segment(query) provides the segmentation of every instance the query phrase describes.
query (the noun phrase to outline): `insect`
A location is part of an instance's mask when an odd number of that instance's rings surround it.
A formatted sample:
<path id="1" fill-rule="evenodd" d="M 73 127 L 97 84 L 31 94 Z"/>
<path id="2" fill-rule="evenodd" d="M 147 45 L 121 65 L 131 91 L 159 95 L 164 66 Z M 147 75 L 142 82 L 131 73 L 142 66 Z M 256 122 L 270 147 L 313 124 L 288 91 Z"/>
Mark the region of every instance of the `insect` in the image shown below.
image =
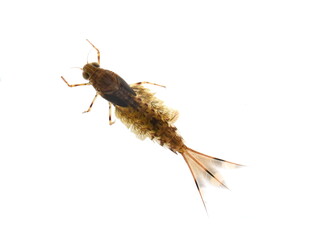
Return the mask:
<path id="1" fill-rule="evenodd" d="M 112 104 L 115 108 L 115 115 L 133 132 L 141 139 L 149 138 L 157 142 L 162 146 L 166 147 L 175 153 L 181 154 L 188 165 L 205 208 L 206 206 L 201 188 L 203 184 L 207 181 L 219 186 L 226 187 L 225 183 L 216 170 L 217 167 L 229 167 L 234 168 L 242 165 L 204 154 L 203 154 L 186 146 L 181 136 L 177 133 L 177 129 L 174 124 L 178 117 L 178 112 L 165 106 L 163 102 L 155 97 L 148 88 L 143 87 L 144 84 L 150 84 L 164 87 L 164 86 L 148 82 L 140 82 L 129 85 L 127 82 L 114 72 L 100 68 L 100 51 L 88 40 L 87 40 L 97 52 L 97 62 L 87 63 L 82 69 L 82 76 L 89 82 L 70 85 L 65 78 L 61 76 L 62 80 L 70 87 L 90 85 L 95 88 L 96 93 L 89 107 L 85 112 L 90 111 L 98 95 L 109 101 L 109 125 L 113 124 L 111 113 Z"/>

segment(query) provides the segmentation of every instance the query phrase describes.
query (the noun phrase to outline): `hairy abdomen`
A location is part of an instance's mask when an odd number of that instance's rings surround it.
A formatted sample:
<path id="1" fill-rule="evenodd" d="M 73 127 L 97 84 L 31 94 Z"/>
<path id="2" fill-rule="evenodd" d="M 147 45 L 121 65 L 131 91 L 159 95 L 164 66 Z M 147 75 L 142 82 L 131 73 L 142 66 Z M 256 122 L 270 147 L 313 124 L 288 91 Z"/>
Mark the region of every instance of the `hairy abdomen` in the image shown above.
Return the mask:
<path id="1" fill-rule="evenodd" d="M 165 146 L 174 152 L 182 152 L 186 149 L 181 136 L 177 133 L 177 129 L 172 123 L 178 118 L 178 112 L 166 107 L 161 100 L 157 99 L 149 90 L 139 85 L 134 85 L 130 86 L 136 93 L 135 99 L 138 104 L 138 108 L 115 106 L 116 109 L 115 114 L 123 123 L 141 139 L 145 139 L 147 137 L 158 142 L 161 146 Z"/>

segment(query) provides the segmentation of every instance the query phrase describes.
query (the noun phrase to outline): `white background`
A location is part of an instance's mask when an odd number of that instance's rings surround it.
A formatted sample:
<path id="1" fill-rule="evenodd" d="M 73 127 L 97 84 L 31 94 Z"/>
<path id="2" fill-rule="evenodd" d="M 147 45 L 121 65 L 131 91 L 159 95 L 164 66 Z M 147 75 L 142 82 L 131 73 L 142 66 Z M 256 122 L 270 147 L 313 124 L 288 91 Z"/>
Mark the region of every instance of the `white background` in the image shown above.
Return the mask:
<path id="1" fill-rule="evenodd" d="M 30 1 L 8 1 L 0 3 L 0 239 L 187 239 L 280 239 L 319 239 L 319 180 L 319 121 L 320 9 L 316 1 L 91 1 Z M 148 81 L 166 85 L 168 89 L 152 88 L 170 106 L 180 110 L 180 118 L 176 124 L 188 146 L 205 153 L 247 165 L 239 170 L 227 170 L 223 173 L 231 191 L 214 188 L 208 189 L 213 197 L 205 196 L 210 218 L 206 215 L 190 173 L 182 158 L 148 140 L 140 141 L 118 121 L 112 127 L 108 126 L 108 103 L 101 98 L 96 101 L 91 113 L 81 114 L 89 106 L 95 91 L 90 87 L 68 88 L 59 77 L 63 75 L 72 83 L 84 82 L 80 70 L 72 67 L 81 67 L 88 61 L 96 61 L 95 53 L 85 39 L 89 39 L 100 49 L 102 67 L 115 71 L 129 83 Z"/>

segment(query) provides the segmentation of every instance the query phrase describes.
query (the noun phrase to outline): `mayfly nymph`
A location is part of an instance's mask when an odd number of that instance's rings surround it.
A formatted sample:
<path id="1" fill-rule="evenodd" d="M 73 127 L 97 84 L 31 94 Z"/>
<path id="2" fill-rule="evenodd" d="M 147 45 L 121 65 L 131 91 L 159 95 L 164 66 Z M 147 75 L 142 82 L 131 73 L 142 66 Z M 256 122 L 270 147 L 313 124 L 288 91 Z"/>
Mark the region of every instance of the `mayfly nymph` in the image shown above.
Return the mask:
<path id="1" fill-rule="evenodd" d="M 91 85 L 95 88 L 96 94 L 88 109 L 84 112 L 89 112 L 98 95 L 109 101 L 109 125 L 114 123 L 111 118 L 111 106 L 115 106 L 115 115 L 133 132 L 141 139 L 149 138 L 170 149 L 172 152 L 181 154 L 186 162 L 190 170 L 205 207 L 201 189 L 201 183 L 205 180 L 219 186 L 226 187 L 223 180 L 216 170 L 216 167 L 237 167 L 241 165 L 218 158 L 203 154 L 186 146 L 181 136 L 177 133 L 177 129 L 174 124 L 178 117 L 178 112 L 165 106 L 163 102 L 155 97 L 153 93 L 148 89 L 142 86 L 144 84 L 160 85 L 148 82 L 140 82 L 129 85 L 120 76 L 113 72 L 105 69 L 100 68 L 100 51 L 88 40 L 87 40 L 97 52 L 98 62 L 88 63 L 82 68 L 83 76 L 89 82 L 71 85 L 62 77 L 63 81 L 70 87 L 87 85 Z"/>

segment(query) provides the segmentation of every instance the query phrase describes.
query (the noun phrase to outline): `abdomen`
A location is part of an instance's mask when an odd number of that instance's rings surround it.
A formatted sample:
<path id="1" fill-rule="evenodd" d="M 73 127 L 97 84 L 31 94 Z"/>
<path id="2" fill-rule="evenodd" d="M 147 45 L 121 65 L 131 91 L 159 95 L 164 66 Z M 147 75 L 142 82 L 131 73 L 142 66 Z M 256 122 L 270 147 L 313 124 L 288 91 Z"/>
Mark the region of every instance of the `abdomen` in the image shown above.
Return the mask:
<path id="1" fill-rule="evenodd" d="M 161 146 L 165 146 L 175 152 L 181 152 L 185 147 L 182 137 L 178 135 L 177 130 L 173 123 L 177 119 L 178 115 L 177 111 L 175 111 L 164 106 L 163 102 L 155 97 L 149 90 L 139 85 L 131 85 L 132 89 L 136 92 L 135 100 L 138 104 L 138 108 L 116 106 L 115 114 L 123 123 L 141 139 L 145 139 L 147 137 L 158 142 Z"/>

